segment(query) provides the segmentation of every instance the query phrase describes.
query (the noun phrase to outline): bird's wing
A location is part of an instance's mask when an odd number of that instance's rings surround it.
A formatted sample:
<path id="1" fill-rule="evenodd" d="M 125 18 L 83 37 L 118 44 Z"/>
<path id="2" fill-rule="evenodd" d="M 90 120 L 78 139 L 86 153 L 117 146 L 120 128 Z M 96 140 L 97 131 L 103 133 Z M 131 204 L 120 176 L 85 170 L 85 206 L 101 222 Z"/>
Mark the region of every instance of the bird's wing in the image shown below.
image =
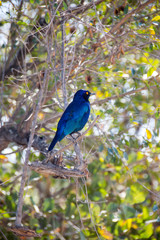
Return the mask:
<path id="1" fill-rule="evenodd" d="M 82 129 L 86 123 L 88 119 L 90 111 L 90 108 L 89 103 L 80 104 L 76 104 L 73 102 L 71 102 L 63 114 L 58 124 L 58 132 L 60 132 L 63 139 L 66 135 L 72 134 L 70 133 L 76 132 Z"/>

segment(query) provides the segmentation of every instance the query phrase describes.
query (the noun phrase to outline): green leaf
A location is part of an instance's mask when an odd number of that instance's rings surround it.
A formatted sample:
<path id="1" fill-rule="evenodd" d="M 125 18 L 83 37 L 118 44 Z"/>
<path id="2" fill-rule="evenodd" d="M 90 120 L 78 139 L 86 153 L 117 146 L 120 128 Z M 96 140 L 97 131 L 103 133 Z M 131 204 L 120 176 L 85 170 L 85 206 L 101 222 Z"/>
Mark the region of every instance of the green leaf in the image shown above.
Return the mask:
<path id="1" fill-rule="evenodd" d="M 22 21 L 17 21 L 18 26 L 19 25 L 28 26 L 28 24 Z"/>
<path id="2" fill-rule="evenodd" d="M 46 198 L 43 203 L 43 210 L 44 212 L 53 211 L 54 207 L 54 200 L 51 198 Z"/>
<path id="3" fill-rule="evenodd" d="M 127 14 L 128 12 L 128 5 L 126 5 L 124 9 L 124 14 Z"/>
<path id="4" fill-rule="evenodd" d="M 144 226 L 143 231 L 140 235 L 141 240 L 142 239 L 146 239 L 150 238 L 153 233 L 153 225 L 151 224 L 147 224 L 149 225 Z"/>
<path id="5" fill-rule="evenodd" d="M 143 188 L 138 184 L 135 184 L 133 185 L 129 188 L 127 190 L 126 199 L 125 199 L 127 203 L 133 204 L 140 203 L 144 201 L 146 197 L 146 193 L 145 193 Z"/>
<path id="6" fill-rule="evenodd" d="M 124 214 L 126 219 L 135 217 L 136 211 L 134 208 L 127 205 L 122 205 L 123 213 Z"/>
<path id="7" fill-rule="evenodd" d="M 46 23 L 49 23 L 50 21 L 50 17 L 48 11 L 45 15 L 45 19 Z"/>
<path id="8" fill-rule="evenodd" d="M 68 8 L 68 7 L 65 1 L 63 1 L 63 5 L 65 10 L 69 9 Z"/>
<path id="9" fill-rule="evenodd" d="M 82 240 L 86 240 L 85 236 L 81 230 L 80 235 L 80 239 Z"/>
<path id="10" fill-rule="evenodd" d="M 155 70 L 156 69 L 152 67 L 150 68 L 149 69 L 147 73 L 147 77 L 153 76 L 152 75 Z"/>

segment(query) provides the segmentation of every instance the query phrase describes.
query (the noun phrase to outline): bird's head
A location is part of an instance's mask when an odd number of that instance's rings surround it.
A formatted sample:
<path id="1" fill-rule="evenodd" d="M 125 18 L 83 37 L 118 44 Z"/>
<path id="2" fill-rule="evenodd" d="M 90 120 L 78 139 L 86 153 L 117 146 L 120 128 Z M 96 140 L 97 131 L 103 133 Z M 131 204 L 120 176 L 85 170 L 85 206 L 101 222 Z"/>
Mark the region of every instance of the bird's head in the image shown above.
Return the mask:
<path id="1" fill-rule="evenodd" d="M 95 93 L 92 93 L 86 90 L 81 90 L 83 89 L 79 90 L 75 93 L 74 98 L 74 100 L 79 100 L 83 98 L 84 99 L 87 101 L 88 101 L 90 96 L 94 94 Z"/>

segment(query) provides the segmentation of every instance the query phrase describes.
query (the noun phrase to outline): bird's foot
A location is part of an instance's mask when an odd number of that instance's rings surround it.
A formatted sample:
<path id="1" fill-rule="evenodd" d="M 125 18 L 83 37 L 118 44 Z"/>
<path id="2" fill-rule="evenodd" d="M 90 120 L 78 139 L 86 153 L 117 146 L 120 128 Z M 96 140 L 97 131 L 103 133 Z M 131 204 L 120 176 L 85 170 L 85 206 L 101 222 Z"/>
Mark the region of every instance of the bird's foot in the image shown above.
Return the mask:
<path id="1" fill-rule="evenodd" d="M 76 132 L 78 136 L 77 137 L 76 139 L 80 137 L 81 135 L 81 133 L 80 132 Z"/>
<path id="2" fill-rule="evenodd" d="M 79 132 L 75 132 L 77 133 L 71 133 L 70 136 L 75 140 L 81 136 L 81 133 Z M 73 134 L 77 134 L 79 136 L 74 137 Z"/>
<path id="3" fill-rule="evenodd" d="M 72 135 L 71 138 L 69 137 L 66 138 L 68 139 L 72 142 L 75 143 L 76 139 L 76 137 L 75 139 Z"/>

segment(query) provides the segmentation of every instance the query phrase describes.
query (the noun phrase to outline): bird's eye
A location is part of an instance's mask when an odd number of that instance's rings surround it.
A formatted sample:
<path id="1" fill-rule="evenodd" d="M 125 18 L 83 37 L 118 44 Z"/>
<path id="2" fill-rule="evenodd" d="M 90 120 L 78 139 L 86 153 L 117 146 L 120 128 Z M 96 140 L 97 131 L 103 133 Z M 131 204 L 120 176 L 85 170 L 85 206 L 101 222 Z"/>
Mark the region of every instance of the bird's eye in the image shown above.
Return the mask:
<path id="1" fill-rule="evenodd" d="M 87 96 L 89 93 L 90 92 L 86 92 Z"/>

